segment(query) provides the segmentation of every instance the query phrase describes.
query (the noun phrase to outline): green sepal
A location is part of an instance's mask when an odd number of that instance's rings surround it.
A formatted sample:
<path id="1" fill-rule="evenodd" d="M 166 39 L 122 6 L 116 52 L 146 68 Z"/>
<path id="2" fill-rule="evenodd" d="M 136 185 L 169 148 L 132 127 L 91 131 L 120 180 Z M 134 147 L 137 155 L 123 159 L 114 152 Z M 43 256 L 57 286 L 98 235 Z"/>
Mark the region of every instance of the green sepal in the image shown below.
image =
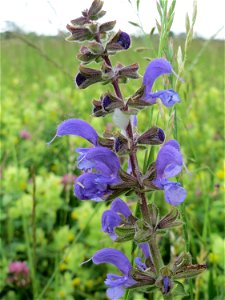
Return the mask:
<path id="1" fill-rule="evenodd" d="M 104 48 L 100 43 L 96 42 L 92 42 L 88 44 L 88 47 L 93 54 L 99 55 L 103 53 L 104 52 Z"/>
<path id="2" fill-rule="evenodd" d="M 114 241 L 118 242 L 122 242 L 126 241 L 133 240 L 133 239 L 135 232 L 135 228 L 134 226 L 130 226 L 122 225 L 123 226 L 119 226 L 115 227 L 115 232 L 118 236 L 118 238 Z"/>
<path id="3" fill-rule="evenodd" d="M 79 27 L 75 27 L 77 26 L 67 24 L 66 28 L 71 32 L 71 36 L 67 37 L 66 40 L 69 41 L 84 41 L 93 39 L 93 35 L 89 29 L 87 28 Z"/>
<path id="4" fill-rule="evenodd" d="M 99 28 L 99 32 L 102 33 L 107 31 L 111 31 L 114 27 L 116 23 L 116 21 L 108 21 L 110 22 L 106 22 L 100 25 Z"/>
<path id="5" fill-rule="evenodd" d="M 194 265 L 189 265 L 185 267 L 182 271 L 176 272 L 173 276 L 174 279 L 187 278 L 191 278 L 196 276 L 200 274 L 207 269 L 207 265 L 205 264 L 199 265 L 201 264 L 198 264 Z"/>
<path id="6" fill-rule="evenodd" d="M 88 11 L 88 16 L 93 17 L 97 15 L 101 10 L 103 6 L 104 2 L 100 0 L 94 0 L 91 5 L 91 6 Z"/>
<path id="7" fill-rule="evenodd" d="M 139 227 L 135 233 L 134 238 L 134 239 L 137 243 L 141 243 L 146 242 L 150 240 L 152 235 L 152 230 L 149 228 L 139 229 Z"/>

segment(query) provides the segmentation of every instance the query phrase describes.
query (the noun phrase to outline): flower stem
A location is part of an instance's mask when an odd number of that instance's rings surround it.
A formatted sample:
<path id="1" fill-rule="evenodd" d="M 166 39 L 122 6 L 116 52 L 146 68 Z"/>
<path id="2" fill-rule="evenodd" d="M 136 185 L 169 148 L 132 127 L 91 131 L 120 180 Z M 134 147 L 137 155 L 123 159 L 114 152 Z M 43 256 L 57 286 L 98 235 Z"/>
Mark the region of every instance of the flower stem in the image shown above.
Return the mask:
<path id="1" fill-rule="evenodd" d="M 158 275 L 160 272 L 160 270 L 164 265 L 160 251 L 158 246 L 157 243 L 156 235 L 153 235 L 150 241 L 149 242 L 150 251 L 153 262 L 157 273 Z"/>

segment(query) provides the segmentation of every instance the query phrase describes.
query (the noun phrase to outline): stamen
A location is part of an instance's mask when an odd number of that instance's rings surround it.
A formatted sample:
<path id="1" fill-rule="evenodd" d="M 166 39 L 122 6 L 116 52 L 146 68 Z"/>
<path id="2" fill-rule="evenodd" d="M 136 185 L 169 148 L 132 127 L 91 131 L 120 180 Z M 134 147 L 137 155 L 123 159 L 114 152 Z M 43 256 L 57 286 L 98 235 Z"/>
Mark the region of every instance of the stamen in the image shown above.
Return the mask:
<path id="1" fill-rule="evenodd" d="M 54 140 L 57 136 L 57 133 L 50 141 L 45 144 L 50 145 Z"/>
<path id="2" fill-rule="evenodd" d="M 79 182 L 76 182 L 76 184 L 77 184 L 84 189 L 86 187 L 84 185 Z"/>
<path id="3" fill-rule="evenodd" d="M 182 82 L 183 84 L 185 82 L 183 78 L 179 77 L 177 73 L 172 69 L 172 73 L 176 76 L 176 78 Z"/>

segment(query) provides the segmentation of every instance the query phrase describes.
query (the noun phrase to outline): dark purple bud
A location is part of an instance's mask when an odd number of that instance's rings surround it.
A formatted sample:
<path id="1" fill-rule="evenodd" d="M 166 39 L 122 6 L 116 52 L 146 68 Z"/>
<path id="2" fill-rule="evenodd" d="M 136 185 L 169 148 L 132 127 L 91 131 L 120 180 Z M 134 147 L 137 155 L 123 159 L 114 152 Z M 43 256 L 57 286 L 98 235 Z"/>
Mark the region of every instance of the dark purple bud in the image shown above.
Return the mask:
<path id="1" fill-rule="evenodd" d="M 151 128 L 144 133 L 137 139 L 137 143 L 142 144 L 156 145 L 161 144 L 163 143 L 165 139 L 165 135 L 162 129 L 154 126 L 154 127 Z"/>
<path id="2" fill-rule="evenodd" d="M 104 110 L 108 111 L 107 110 L 107 107 L 110 105 L 111 101 L 110 97 L 107 95 L 102 99 L 102 103 Z"/>
<path id="3" fill-rule="evenodd" d="M 130 47 L 131 41 L 130 36 L 125 32 L 121 32 L 118 38 L 118 39 L 117 43 L 121 45 L 124 49 L 128 49 Z"/>
<path id="4" fill-rule="evenodd" d="M 116 153 L 117 151 L 118 153 L 121 148 L 122 146 L 121 140 L 118 138 L 116 138 L 115 141 L 115 145 L 114 145 Z"/>
<path id="5" fill-rule="evenodd" d="M 163 279 L 163 293 L 166 294 L 169 292 L 171 288 L 171 284 L 170 279 L 168 276 L 164 276 Z"/>
<path id="6" fill-rule="evenodd" d="M 165 138 L 165 136 L 164 131 L 160 128 L 158 128 L 158 132 L 156 133 L 158 133 L 158 137 L 161 142 L 164 142 Z"/>
<path id="7" fill-rule="evenodd" d="M 120 135 L 116 137 L 114 144 L 114 148 L 116 152 L 121 152 L 119 153 L 126 152 L 128 149 L 128 142 L 126 138 L 127 137 L 124 137 L 121 133 Z"/>
<path id="8" fill-rule="evenodd" d="M 79 73 L 78 73 L 75 79 L 76 83 L 78 87 L 82 85 L 82 82 L 83 84 L 86 79 L 87 79 L 83 74 Z"/>

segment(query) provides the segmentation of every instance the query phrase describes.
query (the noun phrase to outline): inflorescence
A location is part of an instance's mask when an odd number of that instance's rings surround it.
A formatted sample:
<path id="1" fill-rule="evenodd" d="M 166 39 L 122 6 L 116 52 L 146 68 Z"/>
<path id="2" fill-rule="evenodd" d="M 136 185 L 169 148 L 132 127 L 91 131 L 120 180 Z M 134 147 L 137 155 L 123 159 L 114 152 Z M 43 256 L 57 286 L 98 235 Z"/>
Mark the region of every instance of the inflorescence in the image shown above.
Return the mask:
<path id="1" fill-rule="evenodd" d="M 137 114 L 143 109 L 157 104 L 156 100 L 159 99 L 165 107 L 171 107 L 180 101 L 179 95 L 172 89 L 153 91 L 153 84 L 160 76 L 172 74 L 176 75 L 169 61 L 163 58 L 153 59 L 146 67 L 141 87 L 132 95 L 126 99 L 123 96 L 120 87 L 120 83 L 125 83 L 130 79 L 140 79 L 137 62 L 127 66 L 120 64 L 113 66 L 109 57 L 119 52 L 127 50 L 131 45 L 131 38 L 127 33 L 119 30 L 116 34 L 112 32 L 116 22 L 99 23 L 98 21 L 105 13 L 102 0 L 94 0 L 90 8 L 82 12 L 82 16 L 71 21 L 67 28 L 71 34 L 67 40 L 75 42 L 85 42 L 77 56 L 81 63 L 75 81 L 78 88 L 83 89 L 97 83 L 112 84 L 115 93 L 107 92 L 100 96 L 99 100 L 93 99 L 92 115 L 96 117 L 103 117 L 111 113 L 114 121 L 119 128 L 117 133 L 101 137 L 90 124 L 80 119 L 69 119 L 62 122 L 58 127 L 55 137 L 61 137 L 65 135 L 74 135 L 84 138 L 92 145 L 88 148 L 77 148 L 78 155 L 77 164 L 82 173 L 75 181 L 74 192 L 77 198 L 81 200 L 104 201 L 112 201 L 110 208 L 102 214 L 102 230 L 115 242 L 133 241 L 138 247 L 141 257 L 136 257 L 134 267 L 124 254 L 117 249 L 107 248 L 97 251 L 92 257 L 93 264 L 107 263 L 115 265 L 122 275 L 108 274 L 105 283 L 107 287 L 107 296 L 111 299 L 118 299 L 124 295 L 124 289 L 141 288 L 151 292 L 154 288 L 159 289 L 165 299 L 170 299 L 177 284 L 177 279 L 194 277 L 204 271 L 207 266 L 193 264 L 190 253 L 184 252 L 168 265 L 165 266 L 157 243 L 159 234 L 183 223 L 179 218 L 179 212 L 176 206 L 182 203 L 186 197 L 186 192 L 179 182 L 169 180 L 181 172 L 184 164 L 179 143 L 175 140 L 166 140 L 163 129 L 153 126 L 140 135 L 137 129 Z M 142 173 L 138 165 L 137 152 L 149 145 L 161 146 L 155 161 L 150 163 L 146 172 Z M 146 194 L 163 189 L 165 201 L 172 206 L 172 210 L 161 218 L 156 203 L 148 203 Z M 135 194 L 141 213 L 140 217 L 135 216 L 126 203 L 117 197 L 131 192 Z M 128 169 L 125 171 L 120 159 L 121 155 L 127 158 Z M 102 65 L 98 70 L 85 66 L 91 62 Z"/>

